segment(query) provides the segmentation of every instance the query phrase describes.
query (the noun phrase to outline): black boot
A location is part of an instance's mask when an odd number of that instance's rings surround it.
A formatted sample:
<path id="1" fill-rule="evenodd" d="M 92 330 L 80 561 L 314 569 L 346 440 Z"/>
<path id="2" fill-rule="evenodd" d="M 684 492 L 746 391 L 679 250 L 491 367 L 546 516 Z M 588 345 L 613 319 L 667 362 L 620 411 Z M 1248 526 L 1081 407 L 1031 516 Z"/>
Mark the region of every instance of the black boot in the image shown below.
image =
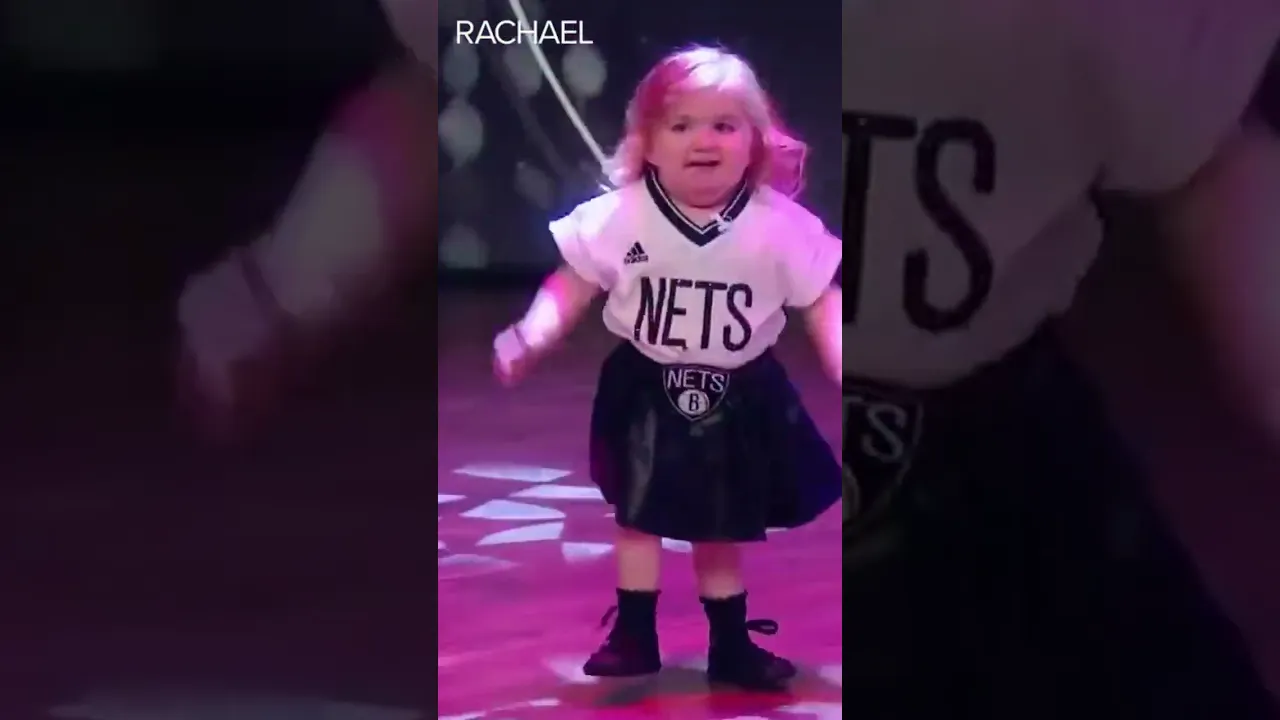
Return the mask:
<path id="1" fill-rule="evenodd" d="M 627 677 L 652 674 L 660 671 L 661 665 L 656 624 L 656 611 L 658 592 L 634 591 L 618 589 L 618 604 L 608 611 L 601 622 L 606 626 L 612 618 L 614 624 L 605 642 L 586 662 L 583 669 L 585 675 L 595 677 Z"/>
<path id="2" fill-rule="evenodd" d="M 789 661 L 774 655 L 753 643 L 748 635 L 748 631 L 769 635 L 777 634 L 778 624 L 771 620 L 747 620 L 747 597 L 745 593 L 728 598 L 720 599 L 701 599 L 710 625 L 710 643 L 707 674 L 712 683 L 728 684 L 751 690 L 772 691 L 783 689 L 786 682 L 797 675 L 796 667 Z"/>

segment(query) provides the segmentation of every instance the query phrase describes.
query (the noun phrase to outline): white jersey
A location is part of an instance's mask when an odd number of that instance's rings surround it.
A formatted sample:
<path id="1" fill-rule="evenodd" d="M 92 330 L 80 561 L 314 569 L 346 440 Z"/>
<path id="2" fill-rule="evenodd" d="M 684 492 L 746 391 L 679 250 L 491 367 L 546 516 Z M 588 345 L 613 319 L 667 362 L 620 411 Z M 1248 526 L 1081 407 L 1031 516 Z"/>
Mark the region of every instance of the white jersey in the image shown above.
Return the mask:
<path id="1" fill-rule="evenodd" d="M 1101 226 L 1089 194 L 1099 188 L 1150 194 L 1173 190 L 1188 181 L 1236 127 L 1280 33 L 1280 0 L 843 0 L 842 83 L 847 181 L 844 238 L 852 252 L 845 270 L 845 371 L 850 375 L 921 386 L 945 383 L 996 359 L 1029 337 L 1045 319 L 1066 310 L 1101 241 Z"/>
<path id="2" fill-rule="evenodd" d="M 694 364 L 732 370 L 758 357 L 775 344 L 786 323 L 784 307 L 809 307 L 830 284 L 840 263 L 842 247 L 817 218 L 796 203 L 773 190 L 740 191 L 714 222 L 700 226 L 686 218 L 651 177 L 591 200 L 549 226 L 567 266 L 608 293 L 603 315 L 606 328 L 661 364 Z"/>

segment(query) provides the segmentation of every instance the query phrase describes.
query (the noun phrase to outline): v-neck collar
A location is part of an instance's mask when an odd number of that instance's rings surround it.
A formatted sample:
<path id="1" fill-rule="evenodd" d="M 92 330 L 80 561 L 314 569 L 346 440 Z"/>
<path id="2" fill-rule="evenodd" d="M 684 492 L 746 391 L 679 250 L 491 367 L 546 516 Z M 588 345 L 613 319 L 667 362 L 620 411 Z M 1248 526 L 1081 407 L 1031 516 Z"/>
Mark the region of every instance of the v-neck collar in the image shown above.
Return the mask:
<path id="1" fill-rule="evenodd" d="M 725 233 L 731 223 L 739 217 L 749 204 L 752 194 L 745 179 L 737 186 L 725 208 L 704 225 L 700 225 L 684 214 L 661 185 L 654 168 L 647 167 L 644 176 L 644 183 L 650 197 L 658 209 L 671 225 L 689 240 L 699 246 L 705 246 Z"/>

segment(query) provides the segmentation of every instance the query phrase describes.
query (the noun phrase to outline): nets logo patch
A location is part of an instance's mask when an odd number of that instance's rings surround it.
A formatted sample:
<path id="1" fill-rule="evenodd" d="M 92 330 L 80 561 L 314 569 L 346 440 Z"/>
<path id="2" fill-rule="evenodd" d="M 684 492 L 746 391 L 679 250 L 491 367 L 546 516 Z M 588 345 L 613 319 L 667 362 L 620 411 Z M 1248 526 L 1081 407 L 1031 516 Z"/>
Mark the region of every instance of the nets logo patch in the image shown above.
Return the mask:
<path id="1" fill-rule="evenodd" d="M 729 372 L 711 367 L 681 365 L 663 368 L 663 382 L 665 393 L 675 409 L 690 421 L 699 419 L 714 411 L 722 401 L 729 386 Z"/>
<path id="2" fill-rule="evenodd" d="M 852 385 L 846 381 L 843 388 L 844 422 L 843 455 L 844 467 L 846 520 L 862 520 L 878 514 L 893 499 L 908 475 L 922 437 L 925 413 L 922 405 L 911 398 L 888 394 L 871 387 Z"/>

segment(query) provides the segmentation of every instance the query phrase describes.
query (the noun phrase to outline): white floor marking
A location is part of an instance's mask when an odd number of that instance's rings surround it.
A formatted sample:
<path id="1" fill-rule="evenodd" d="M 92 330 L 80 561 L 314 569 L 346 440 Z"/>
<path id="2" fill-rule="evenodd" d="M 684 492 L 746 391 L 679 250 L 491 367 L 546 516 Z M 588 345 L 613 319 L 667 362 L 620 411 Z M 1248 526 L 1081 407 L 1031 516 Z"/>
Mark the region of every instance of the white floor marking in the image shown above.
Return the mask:
<path id="1" fill-rule="evenodd" d="M 456 474 L 482 478 L 505 480 L 530 483 L 546 483 L 554 481 L 569 475 L 571 471 L 525 465 L 505 463 L 486 463 L 484 464 L 469 464 L 454 471 Z"/>
<path id="2" fill-rule="evenodd" d="M 560 520 L 566 517 L 565 513 L 559 510 L 542 506 L 506 500 L 492 500 L 461 514 L 464 518 L 520 522 L 532 521 Z"/>
<path id="3" fill-rule="evenodd" d="M 438 558 L 438 579 L 447 580 L 490 574 L 514 569 L 518 564 L 503 559 L 471 554 L 459 554 Z"/>
<path id="4" fill-rule="evenodd" d="M 513 528 L 489 534 L 478 541 L 476 546 L 493 546 L 559 540 L 563 533 L 565 523 L 559 522 L 552 522 Z"/>
<path id="5" fill-rule="evenodd" d="M 613 545 L 606 543 L 572 542 L 566 542 L 561 545 L 562 556 L 566 562 L 573 563 L 589 562 L 607 555 L 613 551 Z"/>
<path id="6" fill-rule="evenodd" d="M 661 541 L 661 546 L 665 549 L 669 551 L 681 553 L 692 553 L 692 543 L 684 541 L 664 538 Z"/>
<path id="7" fill-rule="evenodd" d="M 545 485 L 538 485 L 515 493 L 510 497 L 526 499 L 565 500 L 603 501 L 603 497 L 599 489 L 593 486 Z"/>
<path id="8" fill-rule="evenodd" d="M 566 656 L 559 656 L 545 659 L 543 664 L 561 680 L 570 684 L 581 685 L 595 684 L 598 679 L 584 675 L 582 667 L 586 660 L 585 656 L 580 657 Z"/>

